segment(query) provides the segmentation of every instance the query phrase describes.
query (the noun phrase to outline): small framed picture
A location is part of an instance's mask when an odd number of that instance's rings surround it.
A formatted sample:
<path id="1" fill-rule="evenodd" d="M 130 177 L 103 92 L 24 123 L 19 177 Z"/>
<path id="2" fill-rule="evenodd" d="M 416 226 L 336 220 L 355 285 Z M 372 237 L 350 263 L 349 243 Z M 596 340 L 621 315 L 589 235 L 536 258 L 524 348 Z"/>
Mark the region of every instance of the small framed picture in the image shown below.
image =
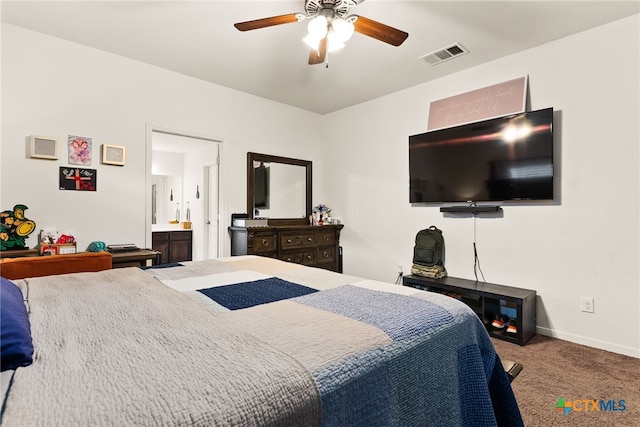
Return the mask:
<path id="1" fill-rule="evenodd" d="M 112 145 L 102 144 L 102 163 L 105 164 L 124 166 L 125 164 L 125 147 Z"/>
<path id="2" fill-rule="evenodd" d="M 57 141 L 55 138 L 42 136 L 29 136 L 30 148 L 30 158 L 38 158 L 56 160 L 58 159 L 57 146 Z"/>

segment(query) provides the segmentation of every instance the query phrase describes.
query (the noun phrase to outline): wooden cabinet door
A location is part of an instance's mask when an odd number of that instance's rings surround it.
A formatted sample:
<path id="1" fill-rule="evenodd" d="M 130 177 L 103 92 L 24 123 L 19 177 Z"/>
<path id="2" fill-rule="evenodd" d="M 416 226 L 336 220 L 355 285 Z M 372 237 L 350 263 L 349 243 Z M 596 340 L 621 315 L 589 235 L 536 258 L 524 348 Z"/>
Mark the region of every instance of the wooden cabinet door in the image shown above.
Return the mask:
<path id="1" fill-rule="evenodd" d="M 170 254 L 169 258 L 169 262 L 172 263 L 192 260 L 192 232 L 188 231 L 181 231 L 177 232 L 171 232 L 170 239 L 170 246 L 169 250 Z"/>
<path id="2" fill-rule="evenodd" d="M 159 261 L 160 264 L 165 264 L 169 262 L 169 232 L 152 232 L 152 249 L 156 251 L 160 252 Z"/>
<path id="3" fill-rule="evenodd" d="M 178 241 L 171 241 L 170 246 L 170 258 L 169 262 L 173 263 L 192 260 L 192 250 L 191 241 L 180 240 Z"/>

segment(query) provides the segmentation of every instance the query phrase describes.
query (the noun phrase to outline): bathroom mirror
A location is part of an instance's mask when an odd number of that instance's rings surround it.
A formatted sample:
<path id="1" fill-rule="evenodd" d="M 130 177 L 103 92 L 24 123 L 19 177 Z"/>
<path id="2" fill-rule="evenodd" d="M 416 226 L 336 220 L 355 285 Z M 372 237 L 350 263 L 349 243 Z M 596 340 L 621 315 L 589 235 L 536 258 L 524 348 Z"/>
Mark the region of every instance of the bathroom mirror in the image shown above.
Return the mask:
<path id="1" fill-rule="evenodd" d="M 250 218 L 267 218 L 273 223 L 306 223 L 311 212 L 312 196 L 312 162 L 310 161 L 249 152 L 247 156 L 247 213 Z"/>

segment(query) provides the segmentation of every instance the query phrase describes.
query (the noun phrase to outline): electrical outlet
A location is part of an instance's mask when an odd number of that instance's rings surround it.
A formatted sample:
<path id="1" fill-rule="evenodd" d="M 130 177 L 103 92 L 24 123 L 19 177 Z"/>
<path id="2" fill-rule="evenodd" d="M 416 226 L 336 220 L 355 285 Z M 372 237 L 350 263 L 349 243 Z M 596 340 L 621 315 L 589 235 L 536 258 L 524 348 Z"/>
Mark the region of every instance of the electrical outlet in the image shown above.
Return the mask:
<path id="1" fill-rule="evenodd" d="M 583 312 L 594 313 L 594 298 L 588 297 L 581 297 L 581 311 Z"/>

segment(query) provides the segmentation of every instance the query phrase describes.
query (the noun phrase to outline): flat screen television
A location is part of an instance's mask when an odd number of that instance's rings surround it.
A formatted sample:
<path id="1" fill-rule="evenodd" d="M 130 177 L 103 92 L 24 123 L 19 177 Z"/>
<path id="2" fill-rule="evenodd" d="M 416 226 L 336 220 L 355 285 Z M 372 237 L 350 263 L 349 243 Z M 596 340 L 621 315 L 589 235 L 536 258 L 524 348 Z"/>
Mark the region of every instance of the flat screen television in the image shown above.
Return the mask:
<path id="1" fill-rule="evenodd" d="M 552 200 L 554 196 L 553 135 L 553 107 L 535 111 L 516 114 L 423 133 L 409 137 L 410 203 L 481 202 L 496 202 L 516 200 Z"/>

